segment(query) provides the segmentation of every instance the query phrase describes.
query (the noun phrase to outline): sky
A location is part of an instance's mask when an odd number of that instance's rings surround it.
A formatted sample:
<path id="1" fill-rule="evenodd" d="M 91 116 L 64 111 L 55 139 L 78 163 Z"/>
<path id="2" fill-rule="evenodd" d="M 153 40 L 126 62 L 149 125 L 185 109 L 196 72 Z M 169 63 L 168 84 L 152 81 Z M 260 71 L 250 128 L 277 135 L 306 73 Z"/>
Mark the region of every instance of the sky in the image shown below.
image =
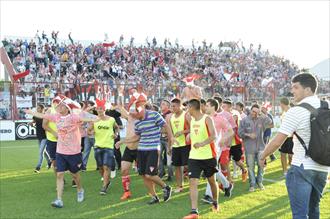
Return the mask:
<path id="1" fill-rule="evenodd" d="M 330 1 L 211 1 L 81 1 L 0 1 L 1 17 L 0 35 L 1 39 L 7 36 L 34 37 L 37 30 L 46 32 L 49 37 L 52 30 L 59 30 L 59 38 L 67 39 L 67 34 L 71 31 L 73 40 L 104 40 L 104 33 L 108 34 L 110 40 L 117 41 L 122 33 L 127 43 L 132 35 L 137 42 L 144 43 L 147 35 L 150 41 L 155 35 L 159 43 L 163 43 L 165 37 L 170 38 L 173 43 L 177 37 L 180 44 L 191 45 L 192 38 L 200 44 L 205 39 L 217 46 L 220 41 L 242 41 L 247 48 L 251 42 L 255 45 L 261 44 L 263 49 L 267 49 L 273 54 L 284 57 L 290 60 L 301 68 L 309 68 L 330 57 L 329 33 L 330 29 Z"/>

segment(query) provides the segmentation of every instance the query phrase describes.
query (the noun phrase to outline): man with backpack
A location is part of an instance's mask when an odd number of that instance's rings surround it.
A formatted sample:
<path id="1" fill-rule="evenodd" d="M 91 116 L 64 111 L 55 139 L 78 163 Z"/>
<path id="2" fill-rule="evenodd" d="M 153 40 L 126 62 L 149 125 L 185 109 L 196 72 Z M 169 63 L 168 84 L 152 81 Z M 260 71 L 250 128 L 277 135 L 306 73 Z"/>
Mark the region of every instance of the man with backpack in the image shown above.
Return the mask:
<path id="1" fill-rule="evenodd" d="M 296 105 L 288 110 L 277 135 L 266 147 L 260 158 L 260 165 L 264 165 L 264 159 L 272 153 L 283 144 L 287 137 L 293 134 L 294 138 L 293 155 L 291 166 L 287 173 L 286 180 L 286 184 L 289 196 L 292 213 L 293 218 L 314 218 L 318 219 L 320 214 L 319 205 L 323 190 L 326 184 L 327 176 L 330 164 L 330 112 L 328 104 L 321 101 L 315 94 L 317 87 L 317 81 L 313 75 L 307 73 L 303 73 L 295 76 L 292 80 L 292 91 Z"/>

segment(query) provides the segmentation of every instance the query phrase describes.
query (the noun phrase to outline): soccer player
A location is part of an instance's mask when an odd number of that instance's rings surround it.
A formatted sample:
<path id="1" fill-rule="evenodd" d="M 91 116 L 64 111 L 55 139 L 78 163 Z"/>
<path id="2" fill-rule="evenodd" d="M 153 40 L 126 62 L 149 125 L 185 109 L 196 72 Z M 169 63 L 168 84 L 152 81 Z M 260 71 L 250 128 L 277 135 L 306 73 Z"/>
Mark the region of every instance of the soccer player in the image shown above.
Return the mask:
<path id="1" fill-rule="evenodd" d="M 176 141 L 173 145 L 169 145 L 169 154 L 172 154 L 172 163 L 175 168 L 175 175 L 176 179 L 177 187 L 174 192 L 177 193 L 183 191 L 183 168 L 188 165 L 188 160 L 190 148 L 190 143 L 187 138 L 187 134 L 189 134 L 190 130 L 190 117 L 188 113 L 184 112 L 181 108 L 181 100 L 176 98 L 171 101 L 171 108 L 173 113 L 167 119 L 167 123 L 169 124 Z"/>
<path id="2" fill-rule="evenodd" d="M 119 128 L 115 121 L 115 118 L 105 115 L 105 106 L 106 100 L 100 100 L 96 99 L 96 110 L 98 114 L 99 121 L 95 122 L 89 126 L 89 133 L 94 133 L 95 137 L 95 149 L 94 154 L 101 177 L 103 177 L 103 185 L 100 191 L 100 195 L 106 195 L 107 191 L 110 184 L 110 171 L 114 168 L 115 164 L 114 155 L 114 140 L 118 136 Z"/>
<path id="3" fill-rule="evenodd" d="M 191 207 L 191 213 L 183 218 L 185 219 L 198 218 L 198 185 L 201 172 L 204 171 L 205 176 L 210 184 L 213 198 L 212 209 L 214 212 L 218 212 L 218 186 L 216 181 L 214 175 L 217 172 L 216 151 L 215 145 L 216 133 L 214 126 L 213 121 L 210 117 L 206 115 L 201 113 L 200 101 L 196 99 L 191 99 L 188 103 L 188 111 L 192 118 L 190 125 L 190 130 L 191 148 L 189 156 L 188 166 L 189 172 L 189 176 Z"/>
<path id="4" fill-rule="evenodd" d="M 121 140 L 116 143 L 114 147 L 119 148 L 121 144 L 125 144 L 126 145 L 123 156 L 122 157 L 121 166 L 122 184 L 124 192 L 122 196 L 121 195 L 121 200 L 126 200 L 130 198 L 131 197 L 130 184 L 131 180 L 129 174 L 129 170 L 131 166 L 134 161 L 136 162 L 137 156 L 137 151 L 138 139 L 134 142 L 129 142 L 132 138 L 134 138 L 138 137 L 135 135 L 134 128 L 135 123 L 137 120 L 132 117 L 125 109 L 122 105 L 117 106 L 120 110 L 121 116 L 122 117 L 127 120 L 126 135 L 125 140 Z"/>
<path id="5" fill-rule="evenodd" d="M 76 114 L 72 112 L 72 109 L 81 107 L 79 104 L 64 96 L 59 97 L 55 97 L 60 101 L 56 108 L 57 113 L 44 114 L 27 110 L 25 112 L 34 116 L 40 118 L 46 119 L 55 123 L 57 128 L 58 138 L 56 152 L 57 190 L 57 199 L 51 203 L 52 207 L 61 208 L 63 207 L 62 195 L 63 195 L 64 176 L 64 172 L 68 170 L 70 171 L 77 185 L 77 201 L 81 203 L 84 199 L 84 190 L 81 185 L 79 171 L 82 164 L 81 145 L 81 137 L 79 129 L 81 122 L 85 122 L 96 121 L 97 118 L 93 115 L 89 116 L 85 113 Z"/>
<path id="6" fill-rule="evenodd" d="M 234 134 L 234 133 L 228 121 L 217 113 L 217 111 L 219 107 L 218 101 L 214 99 L 208 99 L 206 105 L 206 113 L 211 117 L 214 122 L 215 127 L 217 134 L 216 146 L 217 152 L 217 161 L 218 161 L 221 155 L 222 149 L 226 145 L 228 145 Z M 217 181 L 221 181 L 222 187 L 224 188 L 225 194 L 226 197 L 230 197 L 233 188 L 233 184 L 228 181 L 221 171 L 217 172 L 215 176 Z M 213 202 L 212 194 L 210 185 L 208 182 L 206 190 L 205 195 L 202 199 L 203 202 L 210 204 L 214 203 Z"/>

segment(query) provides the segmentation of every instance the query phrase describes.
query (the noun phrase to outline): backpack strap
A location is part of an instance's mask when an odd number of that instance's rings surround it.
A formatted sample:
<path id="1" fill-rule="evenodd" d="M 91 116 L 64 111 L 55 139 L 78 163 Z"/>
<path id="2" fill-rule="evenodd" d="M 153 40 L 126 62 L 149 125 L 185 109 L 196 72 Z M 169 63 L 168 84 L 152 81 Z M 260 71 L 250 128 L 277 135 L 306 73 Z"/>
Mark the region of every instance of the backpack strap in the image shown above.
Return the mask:
<path id="1" fill-rule="evenodd" d="M 303 139 L 295 132 L 293 134 L 297 137 L 299 141 L 305 150 L 305 154 L 307 157 L 307 150 L 308 150 L 306 145 Z"/>
<path id="2" fill-rule="evenodd" d="M 303 102 L 305 103 L 302 103 L 298 105 L 295 106 L 298 107 L 302 107 L 306 109 L 312 114 L 314 115 L 317 114 L 317 110 L 312 106 L 310 104 Z M 299 141 L 305 150 L 305 153 L 307 157 L 307 150 L 308 150 L 306 145 L 302 138 L 295 132 L 293 134 L 297 137 Z"/>

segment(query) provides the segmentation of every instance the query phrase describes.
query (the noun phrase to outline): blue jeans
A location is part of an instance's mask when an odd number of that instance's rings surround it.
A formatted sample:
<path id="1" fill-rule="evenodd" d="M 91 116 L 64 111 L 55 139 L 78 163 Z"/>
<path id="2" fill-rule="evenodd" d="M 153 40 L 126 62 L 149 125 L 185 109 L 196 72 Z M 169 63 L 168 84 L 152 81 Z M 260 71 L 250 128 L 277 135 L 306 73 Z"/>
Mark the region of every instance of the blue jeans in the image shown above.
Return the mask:
<path id="1" fill-rule="evenodd" d="M 43 161 L 44 153 L 46 147 L 47 139 L 41 139 L 43 140 L 38 140 L 39 142 L 39 160 L 37 165 L 36 168 L 40 169 Z M 48 156 L 45 156 L 46 159 L 48 163 L 50 162 Z"/>
<path id="2" fill-rule="evenodd" d="M 247 163 L 249 179 L 250 187 L 255 187 L 257 183 L 258 185 L 262 183 L 263 179 L 263 173 L 264 173 L 263 169 L 259 164 L 259 160 L 262 152 L 260 151 L 259 151 L 253 154 L 247 154 L 246 152 L 246 163 Z M 256 179 L 255 174 L 255 163 L 257 163 L 258 168 L 257 177 Z"/>
<path id="3" fill-rule="evenodd" d="M 85 137 L 84 140 L 84 144 L 83 161 L 83 170 L 84 168 L 86 169 L 90 153 L 92 147 L 94 147 L 95 142 L 95 138 L 93 138 Z"/>
<path id="4" fill-rule="evenodd" d="M 286 180 L 286 184 L 288 192 L 292 214 L 293 219 L 303 219 L 307 218 L 314 219 L 319 219 L 320 215 L 319 205 L 320 199 L 322 195 L 323 190 L 326 184 L 327 177 L 327 173 L 313 170 L 305 170 L 302 164 L 300 167 L 296 166 L 291 166 L 287 173 Z"/>

